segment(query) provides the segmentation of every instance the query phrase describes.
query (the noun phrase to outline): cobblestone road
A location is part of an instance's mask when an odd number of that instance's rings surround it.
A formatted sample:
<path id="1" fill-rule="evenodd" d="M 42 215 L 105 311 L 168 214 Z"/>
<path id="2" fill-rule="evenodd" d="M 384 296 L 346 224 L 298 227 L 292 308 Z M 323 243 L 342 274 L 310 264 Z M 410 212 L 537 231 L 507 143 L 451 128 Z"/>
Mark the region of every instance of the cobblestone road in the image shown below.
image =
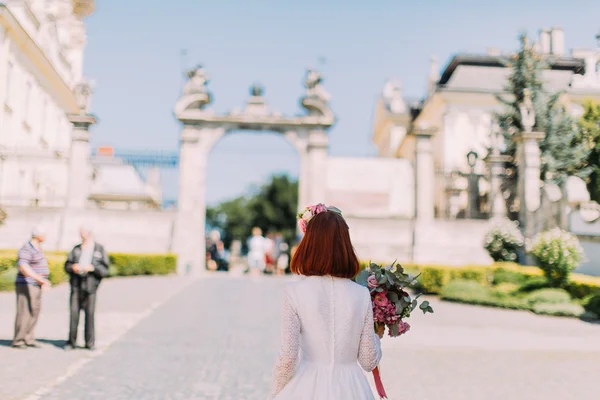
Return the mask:
<path id="1" fill-rule="evenodd" d="M 109 347 L 106 352 L 85 365 L 76 373 L 41 398 L 45 400 L 129 399 L 142 400 L 185 400 L 200 399 L 241 400 L 265 399 L 270 386 L 271 370 L 277 352 L 281 290 L 285 280 L 262 278 L 255 280 L 244 277 L 213 276 L 195 282 L 170 299 Z M 384 339 L 383 378 L 391 400 L 409 399 L 414 400 L 591 400 L 600 398 L 600 383 L 597 372 L 600 364 L 600 325 L 587 324 L 576 320 L 539 317 L 533 314 L 434 302 L 436 314 L 413 317 L 411 332 L 400 340 Z"/>

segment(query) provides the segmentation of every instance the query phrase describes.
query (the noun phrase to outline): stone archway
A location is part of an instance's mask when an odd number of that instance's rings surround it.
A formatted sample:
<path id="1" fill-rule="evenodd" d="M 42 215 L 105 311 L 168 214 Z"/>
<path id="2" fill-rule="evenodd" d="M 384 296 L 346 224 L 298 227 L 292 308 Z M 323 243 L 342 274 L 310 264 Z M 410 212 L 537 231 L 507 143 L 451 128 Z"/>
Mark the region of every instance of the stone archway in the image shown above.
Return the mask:
<path id="1" fill-rule="evenodd" d="M 327 130 L 336 122 L 328 103 L 330 97 L 323 87 L 321 74 L 308 69 L 305 81 L 306 93 L 301 99 L 301 104 L 306 112 L 303 116 L 289 117 L 269 110 L 264 100 L 262 88 L 256 85 L 251 88 L 251 96 L 243 111 L 234 111 L 224 115 L 217 115 L 209 108 L 213 98 L 207 89 L 208 79 L 203 67 L 199 66 L 188 73 L 188 80 L 183 89 L 183 94 L 175 106 L 175 116 L 183 125 L 180 140 L 180 182 L 174 244 L 178 258 L 178 269 L 180 273 L 190 268 L 196 271 L 205 271 L 206 170 L 209 153 L 220 138 L 229 132 L 242 130 L 255 131 L 270 131 L 280 134 L 293 145 L 300 155 L 299 198 L 299 207 L 309 204 L 323 201 L 325 197 L 328 142 Z"/>

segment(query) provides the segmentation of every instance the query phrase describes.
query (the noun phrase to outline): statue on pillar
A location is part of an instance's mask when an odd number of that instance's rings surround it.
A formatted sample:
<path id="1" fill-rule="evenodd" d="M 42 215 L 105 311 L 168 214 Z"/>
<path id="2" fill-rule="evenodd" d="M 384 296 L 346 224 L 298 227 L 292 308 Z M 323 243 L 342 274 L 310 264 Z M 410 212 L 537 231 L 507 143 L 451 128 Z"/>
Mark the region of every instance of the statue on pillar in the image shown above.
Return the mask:
<path id="1" fill-rule="evenodd" d="M 524 96 L 522 104 L 520 105 L 521 123 L 523 130 L 523 132 L 528 133 L 532 132 L 533 128 L 535 124 L 535 111 L 533 103 L 531 97 L 531 93 L 530 89 L 523 89 L 523 96 Z"/>
<path id="2" fill-rule="evenodd" d="M 308 68 L 307 73 L 305 80 L 305 86 L 307 89 L 306 93 L 306 97 L 312 98 L 316 98 L 320 100 L 325 103 L 328 103 L 331 98 L 331 96 L 324 88 L 322 84 L 323 79 L 322 75 L 318 72 Z"/>
<path id="3" fill-rule="evenodd" d="M 390 111 L 395 114 L 403 114 L 407 112 L 407 106 L 402 96 L 402 88 L 401 84 L 393 80 L 389 80 L 384 86 L 382 96 L 388 106 Z"/>
<path id="4" fill-rule="evenodd" d="M 325 90 L 322 84 L 323 78 L 320 73 L 312 69 L 308 69 L 305 80 L 304 85 L 306 88 L 306 94 L 301 100 L 301 104 L 309 113 L 309 115 L 318 116 L 327 118 L 327 124 L 330 125 L 334 123 L 335 119 L 333 114 L 329 106 L 329 100 L 331 99 L 331 95 Z"/>
<path id="5" fill-rule="evenodd" d="M 186 83 L 183 90 L 184 95 L 197 94 L 207 94 L 207 89 L 206 87 L 209 81 L 208 77 L 203 66 L 200 65 L 195 68 L 187 72 L 188 81 Z"/>

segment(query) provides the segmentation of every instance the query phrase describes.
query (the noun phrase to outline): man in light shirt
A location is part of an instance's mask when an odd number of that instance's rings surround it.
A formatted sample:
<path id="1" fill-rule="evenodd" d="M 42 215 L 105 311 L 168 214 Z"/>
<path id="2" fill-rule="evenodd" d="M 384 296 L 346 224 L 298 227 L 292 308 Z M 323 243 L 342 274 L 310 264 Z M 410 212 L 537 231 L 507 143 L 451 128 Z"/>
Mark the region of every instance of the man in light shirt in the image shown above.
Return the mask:
<path id="1" fill-rule="evenodd" d="M 92 231 L 88 228 L 81 228 L 80 232 L 82 243 L 74 247 L 70 253 L 65 264 L 65 270 L 70 276 L 71 293 L 70 300 L 70 327 L 69 338 L 64 349 L 76 349 L 79 318 L 82 309 L 85 314 L 85 347 L 91 350 L 95 349 L 95 338 L 94 317 L 97 289 L 102 279 L 108 275 L 109 269 L 109 260 L 103 246 L 94 241 Z"/>

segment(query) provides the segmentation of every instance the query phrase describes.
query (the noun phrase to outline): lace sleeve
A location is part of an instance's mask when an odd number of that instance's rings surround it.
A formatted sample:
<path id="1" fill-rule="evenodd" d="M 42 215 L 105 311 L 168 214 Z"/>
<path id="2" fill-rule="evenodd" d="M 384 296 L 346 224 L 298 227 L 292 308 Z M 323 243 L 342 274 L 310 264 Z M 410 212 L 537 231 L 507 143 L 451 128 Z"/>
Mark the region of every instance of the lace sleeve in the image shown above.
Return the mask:
<path id="1" fill-rule="evenodd" d="M 379 336 L 374 332 L 373 312 L 370 294 L 366 298 L 366 306 L 367 310 L 362 333 L 361 335 L 359 347 L 358 362 L 363 369 L 368 372 L 372 371 L 380 362 L 382 355 Z"/>
<path id="2" fill-rule="evenodd" d="M 271 397 L 272 399 L 281 391 L 291 378 L 296 366 L 298 357 L 301 327 L 299 318 L 291 303 L 289 294 L 286 288 L 283 304 L 283 321 L 282 325 L 281 346 L 278 360 L 274 369 L 273 386 Z"/>

